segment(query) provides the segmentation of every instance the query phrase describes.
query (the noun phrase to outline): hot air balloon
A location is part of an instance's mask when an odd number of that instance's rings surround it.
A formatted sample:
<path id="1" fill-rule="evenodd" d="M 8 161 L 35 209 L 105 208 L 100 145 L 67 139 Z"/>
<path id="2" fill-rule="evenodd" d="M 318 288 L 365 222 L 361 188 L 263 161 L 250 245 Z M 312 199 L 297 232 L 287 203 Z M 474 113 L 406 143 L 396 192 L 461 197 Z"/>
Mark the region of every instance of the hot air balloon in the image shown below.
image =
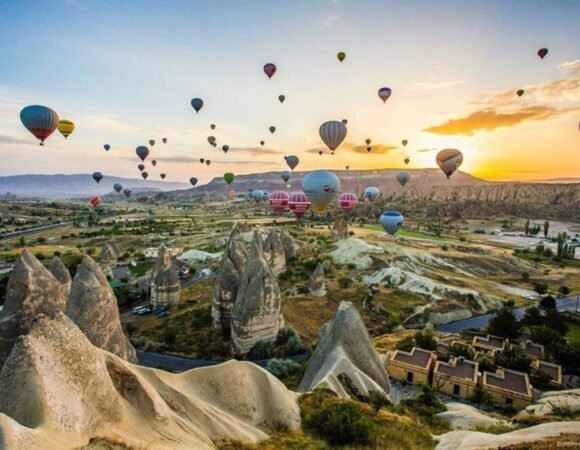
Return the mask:
<path id="1" fill-rule="evenodd" d="M 290 179 L 291 177 L 291 172 L 286 170 L 281 173 L 281 177 L 286 184 Z"/>
<path id="2" fill-rule="evenodd" d="M 276 213 L 280 213 L 288 206 L 289 198 L 290 198 L 289 194 L 283 191 L 274 191 L 269 197 L 269 201 L 271 205 Z"/>
<path id="3" fill-rule="evenodd" d="M 208 138 L 207 139 L 210 145 L 214 145 L 215 141 L 216 143 L 216 138 L 213 136 L 208 136 Z"/>
<path id="4" fill-rule="evenodd" d="M 123 193 L 128 199 L 131 196 L 132 192 L 129 188 L 125 188 L 123 191 Z"/>
<path id="5" fill-rule="evenodd" d="M 408 144 L 408 140 L 407 139 L 403 139 L 402 142 L 403 146 L 406 146 Z"/>
<path id="6" fill-rule="evenodd" d="M 294 155 L 289 155 L 291 156 L 285 156 L 285 158 L 287 165 L 291 168 L 289 169 L 294 170 L 297 166 L 299 163 L 299 159 L 298 157 Z"/>
<path id="7" fill-rule="evenodd" d="M 463 161 L 463 154 L 459 150 L 453 149 L 444 149 L 437 154 L 436 161 L 438 165 L 448 178 L 456 171 Z"/>
<path id="8" fill-rule="evenodd" d="M 270 125 L 269 130 L 272 134 L 276 131 L 276 127 L 275 126 L 271 126 Z"/>
<path id="9" fill-rule="evenodd" d="M 115 183 L 113 186 L 114 190 L 118 193 L 120 193 L 121 192 L 123 188 L 121 184 L 119 183 Z"/>
<path id="10" fill-rule="evenodd" d="M 211 160 L 205 160 L 205 164 L 208 166 L 211 165 Z"/>
<path id="11" fill-rule="evenodd" d="M 537 51 L 538 56 L 542 59 L 548 54 L 548 49 L 546 48 L 542 48 Z"/>
<path id="12" fill-rule="evenodd" d="M 194 186 L 198 183 L 198 179 L 196 177 L 192 177 L 189 179 L 189 183 L 190 182 L 192 186 Z"/>
<path id="13" fill-rule="evenodd" d="M 157 165 L 157 161 L 156 160 L 152 160 L 151 163 L 154 167 Z"/>
<path id="14" fill-rule="evenodd" d="M 199 160 L 202 165 L 205 161 L 205 159 L 204 158 L 200 158 L 200 160 Z"/>
<path id="15" fill-rule="evenodd" d="M 338 201 L 341 208 L 347 215 L 351 213 L 355 208 L 358 203 L 358 197 L 353 193 L 341 193 L 338 198 Z"/>
<path id="16" fill-rule="evenodd" d="M 216 125 L 212 123 L 211 125 L 210 123 L 210 127 L 213 131 L 216 127 Z"/>
<path id="17" fill-rule="evenodd" d="M 58 125 L 59 117 L 55 111 L 47 107 L 39 105 L 30 105 L 22 109 L 20 113 L 20 119 L 23 124 L 36 138 L 40 140 L 40 145 L 44 145 L 44 141 L 54 132 Z"/>
<path id="18" fill-rule="evenodd" d="M 155 140 L 152 139 L 148 141 L 151 146 L 154 146 L 155 144 Z"/>
<path id="19" fill-rule="evenodd" d="M 397 179 L 399 183 L 403 186 L 404 186 L 410 181 L 410 177 L 411 178 L 409 173 L 405 171 L 402 171 L 397 174 Z"/>
<path id="20" fill-rule="evenodd" d="M 279 95 L 278 98 L 281 104 L 282 103 L 284 102 L 286 97 L 284 96 L 286 95 Z"/>
<path id="21" fill-rule="evenodd" d="M 370 145 L 371 141 L 371 139 L 369 138 L 366 138 L 365 141 L 365 143 L 368 145 L 366 146 Z"/>
<path id="22" fill-rule="evenodd" d="M 342 63 L 344 60 L 346 56 L 347 55 L 343 52 L 339 52 L 337 55 L 338 60 Z"/>
<path id="23" fill-rule="evenodd" d="M 148 172 L 144 171 L 141 174 L 142 178 L 146 180 L 148 177 Z"/>
<path id="24" fill-rule="evenodd" d="M 340 190 L 340 181 L 334 173 L 320 170 L 311 172 L 304 177 L 302 184 L 304 193 L 311 202 L 313 210 L 317 212 L 323 212 L 327 207 L 336 197 Z"/>
<path id="25" fill-rule="evenodd" d="M 148 148 L 145 146 L 138 146 L 136 149 L 136 153 L 141 160 L 142 161 L 144 161 L 148 156 L 150 152 Z"/>
<path id="26" fill-rule="evenodd" d="M 318 150 L 318 154 L 321 156 L 323 153 L 324 152 L 320 150 L 319 152 Z"/>
<path id="27" fill-rule="evenodd" d="M 327 121 L 320 126 L 319 131 L 320 136 L 322 140 L 328 147 L 332 151 L 336 150 L 345 138 L 347 133 L 347 129 L 345 125 L 341 122 L 335 121 Z"/>
<path id="28" fill-rule="evenodd" d="M 102 173 L 97 171 L 92 174 L 92 178 L 98 183 L 103 179 L 103 175 Z"/>
<path id="29" fill-rule="evenodd" d="M 235 176 L 233 173 L 229 172 L 226 172 L 223 177 L 227 184 L 230 185 L 234 180 Z"/>
<path id="30" fill-rule="evenodd" d="M 302 218 L 309 209 L 310 209 L 311 203 L 303 192 L 295 192 L 290 195 L 288 203 L 289 208 L 294 214 L 298 219 Z"/>
<path id="31" fill-rule="evenodd" d="M 229 145 L 223 145 L 222 148 L 223 152 L 227 154 L 227 152 L 228 152 L 230 148 Z"/>
<path id="32" fill-rule="evenodd" d="M 347 164 L 345 167 L 346 170 L 349 170 L 350 168 L 349 164 L 348 166 Z"/>
<path id="33" fill-rule="evenodd" d="M 518 97 L 520 97 L 524 94 L 524 90 L 522 89 L 518 89 L 516 93 L 517 93 Z"/>
<path id="34" fill-rule="evenodd" d="M 146 195 L 142 195 L 137 198 L 138 201 L 143 203 L 148 201 L 149 200 L 147 196 Z"/>
<path id="35" fill-rule="evenodd" d="M 144 164 L 140 164 L 137 166 L 140 172 L 144 172 L 142 171 L 145 170 L 145 166 Z"/>
<path id="36" fill-rule="evenodd" d="M 378 90 L 378 96 L 382 99 L 384 103 L 388 100 L 391 95 L 392 92 L 390 88 L 386 87 L 384 87 Z"/>
<path id="37" fill-rule="evenodd" d="M 367 187 L 364 192 L 364 198 L 369 201 L 372 202 L 379 198 L 380 194 L 379 188 L 375 187 Z"/>
<path id="38" fill-rule="evenodd" d="M 410 158 L 409 157 L 405 157 L 404 160 L 405 165 L 408 165 L 410 161 Z"/>
<path id="39" fill-rule="evenodd" d="M 399 211 L 390 210 L 382 213 L 379 219 L 379 222 L 385 230 L 387 232 L 393 236 L 403 225 L 404 221 L 404 217 Z"/>
<path id="40" fill-rule="evenodd" d="M 270 63 L 268 63 L 264 65 L 263 70 L 264 72 L 268 77 L 270 80 L 275 73 L 276 73 L 277 69 L 277 68 L 274 64 Z"/>
<path id="41" fill-rule="evenodd" d="M 100 198 L 97 196 L 92 196 L 94 197 L 90 197 L 89 201 L 90 205 L 94 208 L 98 207 L 102 202 Z"/>
<path id="42" fill-rule="evenodd" d="M 163 136 L 162 141 L 165 145 L 167 143 L 167 139 L 168 138 L 164 137 Z"/>
<path id="43" fill-rule="evenodd" d="M 264 190 L 262 200 L 264 201 L 268 201 L 269 199 L 269 194 L 270 196 L 269 192 L 265 191 Z"/>
<path id="44" fill-rule="evenodd" d="M 366 147 L 367 152 L 371 152 L 372 148 L 373 147 L 370 146 Z"/>
<path id="45" fill-rule="evenodd" d="M 265 142 L 266 141 L 261 140 L 263 141 L 260 141 L 260 145 L 263 146 L 264 146 Z"/>
<path id="46" fill-rule="evenodd" d="M 200 98 L 193 98 L 191 101 L 191 105 L 197 113 L 203 108 L 204 104 L 203 100 Z"/>
<path id="47" fill-rule="evenodd" d="M 252 189 L 251 197 L 256 203 L 260 203 L 263 199 L 264 197 L 264 193 L 262 190 L 254 189 L 253 191 Z"/>
<path id="48" fill-rule="evenodd" d="M 163 181 L 166 177 L 166 174 L 165 173 L 161 173 L 160 176 Z"/>
<path id="49" fill-rule="evenodd" d="M 229 199 L 233 201 L 236 197 L 237 195 L 235 191 L 230 191 L 228 194 Z"/>
<path id="50" fill-rule="evenodd" d="M 106 144 L 102 147 L 107 151 L 109 151 L 111 147 L 109 144 Z"/>
<path id="51" fill-rule="evenodd" d="M 69 120 L 64 119 L 60 119 L 58 123 L 57 128 L 59 132 L 63 135 L 65 139 L 67 139 L 69 135 L 73 133 L 75 126 L 73 122 Z"/>
<path id="52" fill-rule="evenodd" d="M 341 122 L 345 125 L 349 124 L 348 123 L 348 120 L 346 119 L 342 119 Z"/>

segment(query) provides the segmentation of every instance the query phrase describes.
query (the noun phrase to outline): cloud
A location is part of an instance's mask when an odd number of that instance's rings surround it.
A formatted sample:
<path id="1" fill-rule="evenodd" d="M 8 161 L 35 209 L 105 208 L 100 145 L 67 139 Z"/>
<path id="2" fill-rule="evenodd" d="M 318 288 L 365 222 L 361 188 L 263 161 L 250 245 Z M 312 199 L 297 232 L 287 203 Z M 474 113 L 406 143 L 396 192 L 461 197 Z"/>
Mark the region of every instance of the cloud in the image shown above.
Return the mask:
<path id="1" fill-rule="evenodd" d="M 574 60 L 576 61 L 565 62 L 559 65 L 558 67 L 562 72 L 566 74 L 570 74 L 574 76 L 580 76 L 580 60 Z"/>
<path id="2" fill-rule="evenodd" d="M 87 128 L 103 130 L 132 131 L 144 131 L 144 129 L 139 127 L 122 121 L 118 119 L 113 115 L 107 115 L 84 115 L 78 118 L 77 121 L 83 124 L 83 128 Z"/>
<path id="3" fill-rule="evenodd" d="M 273 161 L 261 161 L 239 160 L 233 160 L 219 161 L 215 161 L 210 159 L 212 165 L 215 164 L 226 164 L 231 166 L 244 165 L 272 165 L 277 163 Z"/>
<path id="4" fill-rule="evenodd" d="M 26 140 L 12 137 L 4 135 L 0 135 L 0 144 L 29 144 L 33 141 L 29 140 Z"/>
<path id="5" fill-rule="evenodd" d="M 452 119 L 442 124 L 427 128 L 422 131 L 443 135 L 472 135 L 477 131 L 484 131 L 489 132 L 501 127 L 512 127 L 528 120 L 545 120 L 553 118 L 569 112 L 580 111 L 580 108 L 557 109 L 547 106 L 538 105 L 524 108 L 511 112 L 502 112 L 492 109 L 487 109 L 474 112 L 463 118 L 456 119 Z"/>
<path id="6" fill-rule="evenodd" d="M 425 153 L 430 151 L 434 151 L 438 149 L 432 148 L 425 148 L 423 149 L 416 150 L 416 152 L 421 153 Z"/>
<path id="7" fill-rule="evenodd" d="M 231 147 L 229 152 L 240 153 L 244 153 L 250 156 L 259 156 L 277 154 L 282 154 L 283 152 L 279 150 L 272 149 L 263 147 L 251 147 L 245 148 Z"/>
<path id="8" fill-rule="evenodd" d="M 420 91 L 421 90 L 434 90 L 441 89 L 453 86 L 462 83 L 462 81 L 452 80 L 447 81 L 443 81 L 435 82 L 436 81 L 417 82 L 411 83 L 408 88 L 410 90 Z"/>
<path id="9" fill-rule="evenodd" d="M 344 143 L 338 148 L 337 152 L 350 152 L 362 154 L 385 154 L 389 152 L 398 148 L 398 147 L 393 145 L 373 144 L 369 145 L 372 147 L 371 152 L 367 152 L 367 145 L 359 145 L 352 143 Z M 313 148 L 304 151 L 307 153 L 318 154 L 321 150 L 326 154 L 330 154 L 330 149 L 323 147 Z"/>
<path id="10" fill-rule="evenodd" d="M 324 18 L 322 22 L 325 26 L 330 27 L 334 26 L 336 24 L 340 23 L 340 19 L 338 16 L 331 14 L 329 14 Z"/>

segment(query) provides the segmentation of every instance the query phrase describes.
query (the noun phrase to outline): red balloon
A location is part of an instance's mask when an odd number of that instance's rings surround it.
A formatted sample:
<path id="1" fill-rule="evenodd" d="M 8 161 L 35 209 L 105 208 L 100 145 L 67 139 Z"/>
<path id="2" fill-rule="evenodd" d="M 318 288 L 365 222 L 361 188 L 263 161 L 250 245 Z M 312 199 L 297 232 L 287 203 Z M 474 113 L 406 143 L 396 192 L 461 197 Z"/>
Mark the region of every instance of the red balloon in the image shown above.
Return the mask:
<path id="1" fill-rule="evenodd" d="M 277 68 L 274 64 L 270 63 L 266 63 L 263 68 L 264 72 L 268 77 L 270 80 L 275 73 L 276 73 L 277 69 Z"/>
<path id="2" fill-rule="evenodd" d="M 540 58 L 543 59 L 548 53 L 548 49 L 546 48 L 540 48 L 537 53 Z"/>
<path id="3" fill-rule="evenodd" d="M 141 175 L 143 179 L 147 179 L 148 177 L 148 172 L 145 172 L 145 171 L 141 173 Z"/>
<path id="4" fill-rule="evenodd" d="M 355 208 L 358 203 L 358 197 L 353 193 L 343 193 L 338 196 L 338 201 L 342 210 L 347 214 L 350 214 Z"/>
<path id="5" fill-rule="evenodd" d="M 303 192 L 296 192 L 291 194 L 288 203 L 288 207 L 294 214 L 298 219 L 302 218 L 311 207 L 311 203 Z"/>

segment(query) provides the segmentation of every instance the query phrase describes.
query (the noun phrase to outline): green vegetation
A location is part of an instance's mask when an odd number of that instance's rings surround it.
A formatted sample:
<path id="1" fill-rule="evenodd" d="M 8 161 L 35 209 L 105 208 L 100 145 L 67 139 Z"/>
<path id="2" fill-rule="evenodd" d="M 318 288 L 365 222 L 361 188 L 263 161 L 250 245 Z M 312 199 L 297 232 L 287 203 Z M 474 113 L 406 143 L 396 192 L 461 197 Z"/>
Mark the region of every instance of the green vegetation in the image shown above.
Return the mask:
<path id="1" fill-rule="evenodd" d="M 137 266 L 130 265 L 128 266 L 130 271 L 135 275 L 138 277 L 140 277 L 144 276 L 147 272 L 153 268 L 154 264 L 153 262 L 143 262 L 136 265 Z"/>

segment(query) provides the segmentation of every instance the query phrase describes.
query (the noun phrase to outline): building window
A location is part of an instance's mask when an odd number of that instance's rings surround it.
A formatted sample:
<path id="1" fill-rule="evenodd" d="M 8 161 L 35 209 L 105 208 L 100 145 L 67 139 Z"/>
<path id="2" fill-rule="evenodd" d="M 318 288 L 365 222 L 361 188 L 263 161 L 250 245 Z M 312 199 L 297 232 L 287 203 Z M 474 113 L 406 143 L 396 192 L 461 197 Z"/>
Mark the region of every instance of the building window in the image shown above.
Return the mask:
<path id="1" fill-rule="evenodd" d="M 506 404 L 508 405 L 512 405 L 513 403 L 513 399 L 511 398 L 506 397 L 505 400 Z"/>
<path id="2" fill-rule="evenodd" d="M 456 384 L 454 384 L 453 387 L 453 395 L 459 396 L 460 394 L 460 386 Z"/>
<path id="3" fill-rule="evenodd" d="M 407 372 L 407 382 L 412 383 L 413 383 L 414 375 L 414 373 L 412 372 Z"/>

